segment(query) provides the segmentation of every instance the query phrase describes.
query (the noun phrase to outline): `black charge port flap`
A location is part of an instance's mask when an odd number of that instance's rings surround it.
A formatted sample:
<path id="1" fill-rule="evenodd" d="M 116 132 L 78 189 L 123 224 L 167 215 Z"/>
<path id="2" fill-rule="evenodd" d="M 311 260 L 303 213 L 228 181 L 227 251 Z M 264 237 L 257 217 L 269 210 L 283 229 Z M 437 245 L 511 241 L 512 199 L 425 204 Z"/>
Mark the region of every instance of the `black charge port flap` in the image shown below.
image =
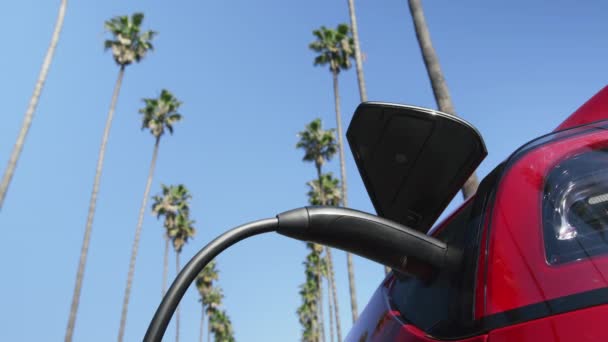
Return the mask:
<path id="1" fill-rule="evenodd" d="M 456 116 L 434 110 L 412 106 L 374 102 L 365 102 L 358 106 L 347 131 L 347 138 L 361 176 L 378 215 L 405 225 L 422 232 L 427 232 L 487 154 L 486 147 L 480 134 L 472 125 Z"/>

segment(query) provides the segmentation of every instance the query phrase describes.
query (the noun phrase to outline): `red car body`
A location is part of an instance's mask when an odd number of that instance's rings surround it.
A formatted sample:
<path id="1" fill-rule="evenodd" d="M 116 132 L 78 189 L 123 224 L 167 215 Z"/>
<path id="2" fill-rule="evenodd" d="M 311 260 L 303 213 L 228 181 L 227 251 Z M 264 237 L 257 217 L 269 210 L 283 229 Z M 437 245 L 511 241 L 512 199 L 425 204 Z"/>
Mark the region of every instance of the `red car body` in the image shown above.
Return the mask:
<path id="1" fill-rule="evenodd" d="M 608 297 L 608 88 L 607 86 L 576 111 L 552 132 L 521 147 L 482 181 L 476 195 L 461 205 L 451 216 L 427 233 L 441 239 L 460 241 L 467 263 L 460 275 L 438 275 L 436 280 L 426 282 L 403 275 L 390 273 L 376 291 L 348 335 L 346 341 L 489 341 L 608 341 Z"/>

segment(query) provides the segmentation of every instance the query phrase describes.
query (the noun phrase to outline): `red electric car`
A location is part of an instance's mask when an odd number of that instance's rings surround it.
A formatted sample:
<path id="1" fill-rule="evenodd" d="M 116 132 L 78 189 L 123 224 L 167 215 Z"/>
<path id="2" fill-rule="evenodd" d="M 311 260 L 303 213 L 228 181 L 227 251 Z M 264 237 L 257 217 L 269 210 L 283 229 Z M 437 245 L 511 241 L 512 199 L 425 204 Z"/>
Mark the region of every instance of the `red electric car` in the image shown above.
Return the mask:
<path id="1" fill-rule="evenodd" d="M 394 272 L 389 274 L 376 291 L 347 337 L 349 342 L 372 341 L 608 341 L 608 86 L 581 107 L 553 131 L 522 146 L 481 181 L 477 193 L 440 224 L 432 225 L 486 155 L 483 141 L 475 129 L 462 120 L 433 111 L 414 107 L 362 104 L 354 115 L 347 136 L 364 183 L 379 215 L 435 237 L 459 249 L 463 255 L 457 269 L 423 277 Z"/>
<path id="2" fill-rule="evenodd" d="M 324 244 L 360 255 L 394 268 L 377 290 L 346 338 L 348 342 L 387 341 L 421 342 L 431 341 L 503 342 L 508 341 L 608 341 L 608 90 L 606 86 L 553 131 L 522 146 L 481 181 L 476 192 L 441 224 L 432 226 L 487 154 L 483 140 L 475 128 L 455 116 L 424 108 L 386 103 L 366 102 L 359 105 L 348 128 L 347 137 L 361 176 L 378 216 L 343 208 L 329 207 L 304 207 L 284 212 L 274 218 L 258 220 L 232 229 L 211 242 L 186 264 L 163 299 L 145 335 L 144 341 L 160 342 L 172 315 L 191 282 L 207 263 L 224 250 L 242 239 L 262 233 L 274 232 L 297 239 Z"/>

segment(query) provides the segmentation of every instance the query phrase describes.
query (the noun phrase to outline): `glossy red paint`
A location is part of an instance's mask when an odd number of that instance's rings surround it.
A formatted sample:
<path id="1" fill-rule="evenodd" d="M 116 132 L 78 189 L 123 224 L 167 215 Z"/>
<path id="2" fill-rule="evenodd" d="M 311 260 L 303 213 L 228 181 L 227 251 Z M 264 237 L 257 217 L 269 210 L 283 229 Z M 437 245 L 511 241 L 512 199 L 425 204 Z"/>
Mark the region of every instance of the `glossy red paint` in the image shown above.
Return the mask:
<path id="1" fill-rule="evenodd" d="M 551 316 L 544 318 L 510 326 L 494 330 L 489 333 L 488 342 L 508 342 L 512 341 L 525 342 L 536 342 L 540 341 L 547 342 L 569 341 L 584 342 L 592 342 L 606 341 L 606 324 L 608 317 L 608 306 L 604 305 L 571 312 L 564 314 Z"/>
<path id="2" fill-rule="evenodd" d="M 552 167 L 565 158 L 602 146 L 608 145 L 608 130 L 596 130 L 586 134 L 564 139 L 538 148 L 529 152 L 513 164 L 502 179 L 497 192 L 491 217 L 490 242 L 487 256 L 488 260 L 484 303 L 477 303 L 477 308 L 485 315 L 490 315 L 532 304 L 608 286 L 608 256 L 595 257 L 555 266 L 548 265 L 545 258 L 541 219 L 541 209 L 544 178 Z"/>
<path id="3" fill-rule="evenodd" d="M 608 86 L 606 86 L 579 108 L 557 127 L 554 131 L 557 131 L 601 120 L 608 119 Z"/>
<path id="4" fill-rule="evenodd" d="M 487 261 L 487 244 L 486 244 L 488 232 L 488 228 L 490 221 L 490 215 L 485 215 L 482 233 L 480 241 L 481 247 L 480 245 L 477 267 L 477 272 L 475 286 L 475 293 L 473 314 L 475 319 L 481 319 L 485 314 L 484 310 L 485 296 L 486 267 Z"/>

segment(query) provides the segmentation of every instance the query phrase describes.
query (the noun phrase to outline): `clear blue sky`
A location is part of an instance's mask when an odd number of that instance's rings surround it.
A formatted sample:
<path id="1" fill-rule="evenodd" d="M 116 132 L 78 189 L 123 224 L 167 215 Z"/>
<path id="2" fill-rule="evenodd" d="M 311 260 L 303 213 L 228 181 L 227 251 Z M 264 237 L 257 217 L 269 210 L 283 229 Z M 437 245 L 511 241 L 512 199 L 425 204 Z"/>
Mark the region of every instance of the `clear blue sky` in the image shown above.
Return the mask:
<path id="1" fill-rule="evenodd" d="M 152 192 L 157 193 L 161 183 L 185 183 L 193 194 L 192 211 L 199 233 L 183 252 L 184 261 L 214 236 L 233 226 L 305 204 L 306 181 L 314 177 L 313 166 L 301 162 L 302 152 L 295 150 L 296 134 L 312 118 L 321 117 L 327 127 L 335 126 L 330 72 L 312 65 L 313 53 L 307 49 L 314 28 L 348 22 L 347 1 L 122 1 L 71 1 L 55 59 L 0 219 L 1 240 L 0 257 L 0 341 L 55 341 L 63 339 L 101 134 L 118 68 L 108 53 L 103 53 L 104 19 L 141 10 L 146 14 L 144 26 L 158 31 L 156 49 L 141 63 L 127 68 L 108 148 L 75 336 L 77 341 L 108 341 L 116 338 L 131 243 L 153 146 L 152 136 L 140 130 L 140 98 L 155 96 L 165 87 L 183 101 L 183 121 L 177 125 L 175 135 L 163 138 Z M 426 18 L 458 113 L 477 127 L 484 136 L 490 154 L 478 170 L 482 177 L 519 145 L 554 128 L 576 108 L 606 84 L 608 72 L 607 2 L 597 1 L 506 2 L 425 1 Z M 304 243 L 270 234 L 245 241 L 218 257 L 224 300 L 239 341 L 298 341 L 300 330 L 295 311 L 300 302 L 298 287 L 303 280 Z M 369 99 L 435 107 L 405 0 L 357 0 L 361 44 L 367 58 L 364 65 Z M 2 99 L 0 134 L 0 167 L 4 170 L 52 32 L 59 1 L 19 0 L 4 3 L 0 25 L 4 48 L 0 65 L 0 92 Z M 160 299 L 163 245 L 161 223 L 147 212 L 138 259 L 126 335 L 128 341 L 140 340 Z M 380 265 L 355 257 L 358 303 L 362 309 L 384 274 Z M 191 288 L 181 305 L 183 341 L 193 341 L 198 337 L 199 307 L 195 290 Z M 351 327 L 344 252 L 334 252 L 343 334 Z M 346 152 L 351 207 L 373 211 L 349 151 Z M 354 71 L 340 75 L 343 116 L 346 126 L 359 100 Z M 337 159 L 328 168 L 337 172 Z M 172 325 L 167 340 L 174 338 Z"/>

